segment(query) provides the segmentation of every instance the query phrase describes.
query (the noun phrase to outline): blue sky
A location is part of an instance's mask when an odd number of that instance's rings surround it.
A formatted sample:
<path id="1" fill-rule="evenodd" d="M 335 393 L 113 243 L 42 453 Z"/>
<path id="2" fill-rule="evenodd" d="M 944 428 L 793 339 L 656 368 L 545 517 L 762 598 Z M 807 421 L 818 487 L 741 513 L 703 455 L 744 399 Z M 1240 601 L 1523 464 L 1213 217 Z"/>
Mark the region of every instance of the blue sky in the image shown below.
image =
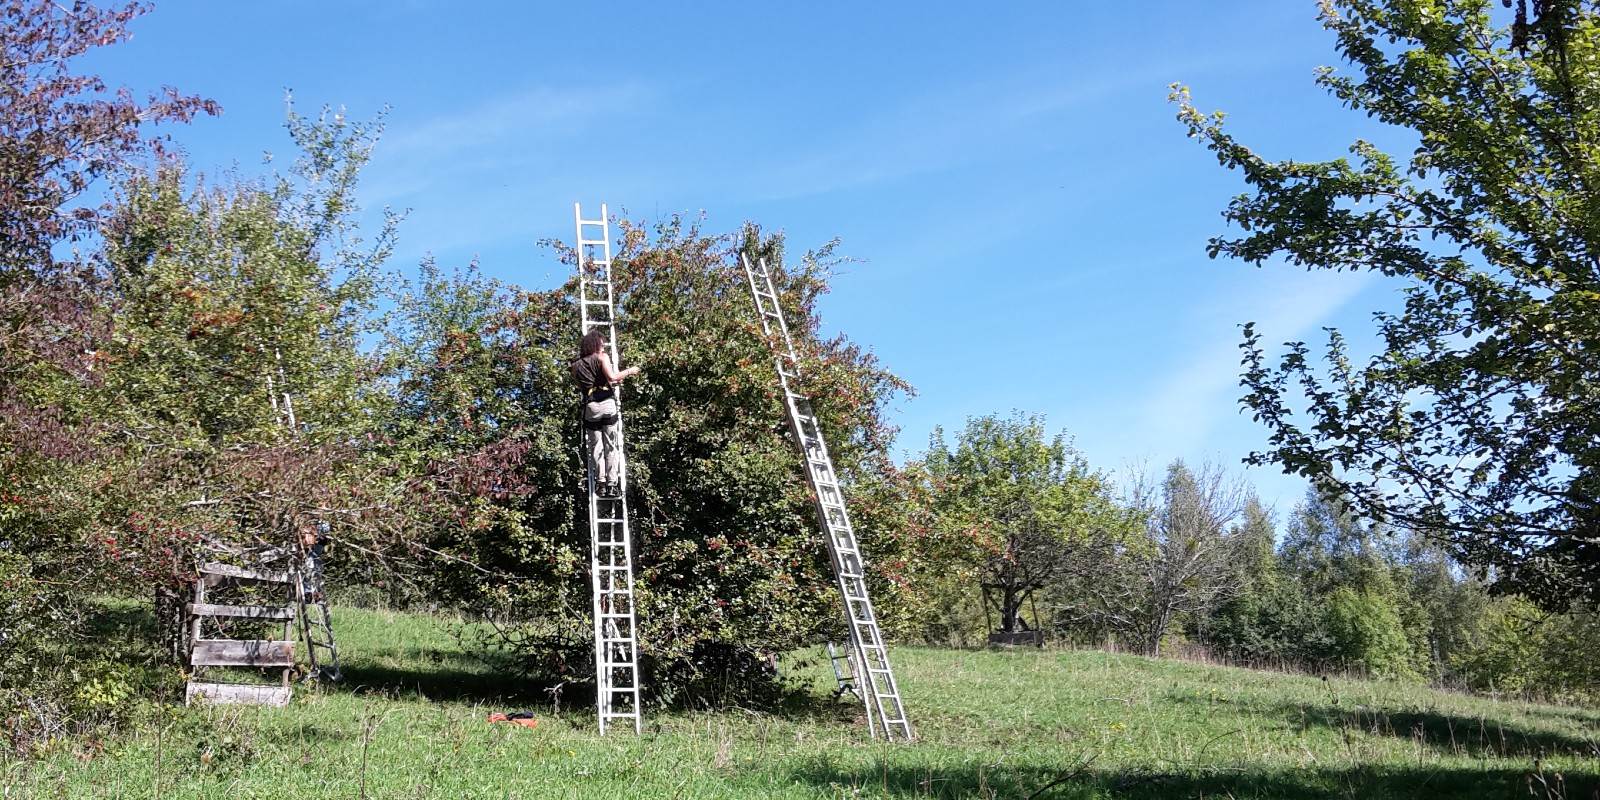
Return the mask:
<path id="1" fill-rule="evenodd" d="M 1233 465 L 1266 437 L 1237 407 L 1239 323 L 1254 319 L 1269 342 L 1320 336 L 1320 326 L 1339 325 L 1361 342 L 1372 310 L 1393 304 L 1395 286 L 1363 275 L 1326 275 L 1206 259 L 1205 240 L 1225 229 L 1218 213 L 1243 184 L 1184 134 L 1166 100 L 1168 82 L 1187 82 L 1201 108 L 1227 110 L 1231 129 L 1267 157 L 1308 160 L 1339 156 L 1356 136 L 1404 150 L 1405 137 L 1342 108 L 1311 83 L 1315 66 L 1339 63 L 1312 0 L 1111 3 L 885 4 L 300 2 L 234 3 L 165 0 L 134 26 L 134 41 L 96 54 L 92 65 L 111 81 L 141 89 L 168 83 L 218 100 L 226 113 L 173 131 L 199 169 L 259 171 L 262 152 L 288 153 L 282 96 L 291 89 L 302 112 L 328 103 L 367 118 L 390 106 L 386 133 L 360 193 L 366 207 L 410 209 L 394 265 L 407 269 L 428 252 L 448 266 L 479 258 L 484 273 L 534 289 L 558 285 L 564 269 L 536 240 L 571 237 L 571 202 L 608 203 L 637 217 L 704 211 L 713 230 L 731 230 L 746 218 L 786 232 L 795 251 L 841 236 L 843 253 L 856 258 L 821 305 L 825 325 L 867 345 L 919 390 L 895 409 L 902 454 L 921 451 L 934 424 L 957 429 L 968 415 L 1016 409 L 1044 414 L 1103 469 L 1211 458 Z M 1297 502 L 1304 484 L 1269 469 L 1246 476 L 1281 513 Z"/>

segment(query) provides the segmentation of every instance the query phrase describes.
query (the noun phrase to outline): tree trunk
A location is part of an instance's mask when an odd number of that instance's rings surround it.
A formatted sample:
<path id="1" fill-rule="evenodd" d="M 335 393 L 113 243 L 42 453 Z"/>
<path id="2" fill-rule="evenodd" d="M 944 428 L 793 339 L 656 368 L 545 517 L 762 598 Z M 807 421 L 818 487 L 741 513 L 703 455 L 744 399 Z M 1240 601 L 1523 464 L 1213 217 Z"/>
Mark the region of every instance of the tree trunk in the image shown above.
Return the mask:
<path id="1" fill-rule="evenodd" d="M 1028 630 L 1026 623 L 1021 614 L 1022 606 L 1026 598 L 1026 592 L 1020 587 L 1013 585 L 1008 585 L 1003 590 L 1003 594 L 1001 614 L 1001 630 L 1006 633 L 1013 633 Z"/>
<path id="2" fill-rule="evenodd" d="M 1172 619 L 1172 611 L 1167 608 L 1158 608 L 1151 611 L 1149 627 L 1145 632 L 1144 640 L 1141 644 L 1144 655 L 1157 658 L 1160 654 L 1160 647 L 1166 631 Z"/>

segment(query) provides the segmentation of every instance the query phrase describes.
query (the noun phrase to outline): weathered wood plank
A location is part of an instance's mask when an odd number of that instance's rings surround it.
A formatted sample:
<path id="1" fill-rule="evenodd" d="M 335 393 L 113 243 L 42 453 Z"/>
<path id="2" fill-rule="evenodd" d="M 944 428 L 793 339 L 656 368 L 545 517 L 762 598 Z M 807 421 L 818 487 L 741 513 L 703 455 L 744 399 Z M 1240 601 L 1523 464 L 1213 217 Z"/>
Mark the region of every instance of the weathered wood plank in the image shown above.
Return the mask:
<path id="1" fill-rule="evenodd" d="M 194 641 L 190 657 L 190 665 L 197 666 L 287 667 L 294 665 L 294 642 L 271 640 L 236 640 L 202 639 Z"/>
<path id="2" fill-rule="evenodd" d="M 229 578 L 276 583 L 290 583 L 292 579 L 290 573 L 273 571 L 254 570 L 216 562 L 206 562 L 199 567 L 200 574 L 213 578 Z"/>
<path id="3" fill-rule="evenodd" d="M 286 686 L 280 686 L 209 683 L 189 682 L 186 688 L 186 704 L 194 705 L 197 701 L 220 705 L 229 704 L 262 705 L 281 707 L 289 705 L 292 690 Z"/>
<path id="4" fill-rule="evenodd" d="M 253 619 L 290 620 L 296 615 L 292 607 L 248 606 L 224 605 L 196 602 L 187 604 L 188 613 L 199 616 L 248 618 Z"/>

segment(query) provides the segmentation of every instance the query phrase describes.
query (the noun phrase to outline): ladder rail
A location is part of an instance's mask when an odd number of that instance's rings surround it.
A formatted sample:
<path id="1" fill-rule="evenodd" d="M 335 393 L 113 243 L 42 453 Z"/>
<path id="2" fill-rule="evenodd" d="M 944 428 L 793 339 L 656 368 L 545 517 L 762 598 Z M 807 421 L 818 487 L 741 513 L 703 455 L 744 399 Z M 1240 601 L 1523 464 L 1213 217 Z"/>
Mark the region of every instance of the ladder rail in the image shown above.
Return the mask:
<path id="1" fill-rule="evenodd" d="M 619 464 L 623 467 L 617 483 L 619 498 L 599 498 L 586 440 L 580 444 L 580 456 L 585 465 L 591 551 L 592 613 L 596 675 L 596 710 L 599 728 L 603 736 L 614 719 L 632 719 L 635 734 L 642 732 L 641 679 L 638 667 L 638 636 L 632 568 L 633 558 L 627 501 L 627 467 L 621 418 L 617 423 Z M 599 220 L 584 220 L 579 203 L 574 203 L 575 249 L 579 283 L 580 334 L 586 334 L 598 326 L 607 329 L 605 346 L 613 365 L 621 368 L 617 337 L 608 208 L 603 203 Z M 618 711 L 615 705 L 618 694 L 629 697 L 629 711 Z M 585 227 L 599 228 L 599 239 L 585 236 Z M 620 418 L 621 386 L 614 391 Z M 596 319 L 590 311 L 604 308 L 604 319 Z M 599 248 L 602 259 L 593 258 L 588 248 Z M 626 675 L 619 685 L 618 672 Z"/>
<path id="2" fill-rule="evenodd" d="M 302 637 L 307 646 L 306 654 L 309 666 L 308 679 L 319 680 L 325 677 L 335 682 L 342 680 L 342 671 L 339 660 L 336 640 L 332 628 L 331 614 L 324 590 L 322 566 L 319 556 L 308 549 L 300 561 L 299 576 L 296 584 L 300 614 Z M 319 650 L 326 651 L 326 657 L 319 655 Z"/>
<path id="3" fill-rule="evenodd" d="M 825 533 L 828 553 L 851 633 L 851 647 L 857 666 L 857 688 L 864 682 L 866 691 L 858 691 L 867 717 L 869 731 L 876 739 L 881 729 L 884 739 L 912 739 L 914 735 L 888 656 L 875 609 L 865 582 L 865 567 L 844 498 L 843 491 L 811 401 L 792 386 L 789 379 L 800 377 L 799 362 L 775 286 L 764 259 L 753 265 L 747 255 L 740 256 L 764 335 L 773 340 L 775 326 L 784 350 L 774 358 L 792 432 L 806 467 L 806 480 L 813 493 L 819 521 Z"/>

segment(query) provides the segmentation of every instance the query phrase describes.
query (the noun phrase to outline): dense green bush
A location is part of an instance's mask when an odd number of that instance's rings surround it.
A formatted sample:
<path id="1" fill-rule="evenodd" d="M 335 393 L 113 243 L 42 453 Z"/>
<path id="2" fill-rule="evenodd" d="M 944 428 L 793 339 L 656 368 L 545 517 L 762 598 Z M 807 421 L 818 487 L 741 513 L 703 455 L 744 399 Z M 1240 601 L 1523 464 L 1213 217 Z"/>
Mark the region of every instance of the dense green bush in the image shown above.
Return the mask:
<path id="1" fill-rule="evenodd" d="M 1327 597 L 1326 618 L 1335 653 L 1340 661 L 1380 678 L 1414 680 L 1420 676 L 1411 661 L 1412 650 L 1394 603 L 1390 597 L 1371 590 L 1360 591 L 1343 586 L 1336 589 Z"/>

